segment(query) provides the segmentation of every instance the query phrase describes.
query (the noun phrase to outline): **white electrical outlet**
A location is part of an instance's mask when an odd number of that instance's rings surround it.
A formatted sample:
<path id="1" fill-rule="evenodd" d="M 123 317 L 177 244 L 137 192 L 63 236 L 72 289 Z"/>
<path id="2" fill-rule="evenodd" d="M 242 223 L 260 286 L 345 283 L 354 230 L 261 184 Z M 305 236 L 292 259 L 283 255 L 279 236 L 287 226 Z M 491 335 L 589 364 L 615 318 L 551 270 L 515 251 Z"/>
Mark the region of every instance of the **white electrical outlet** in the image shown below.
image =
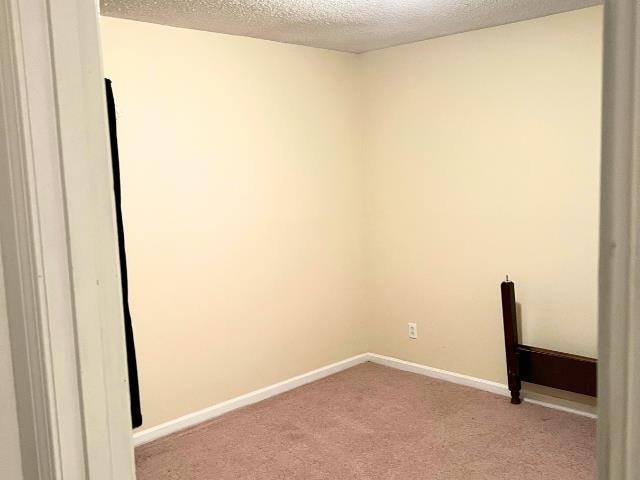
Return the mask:
<path id="1" fill-rule="evenodd" d="M 409 338 L 413 339 L 417 339 L 418 335 L 417 324 L 415 323 L 408 323 L 408 334 Z"/>

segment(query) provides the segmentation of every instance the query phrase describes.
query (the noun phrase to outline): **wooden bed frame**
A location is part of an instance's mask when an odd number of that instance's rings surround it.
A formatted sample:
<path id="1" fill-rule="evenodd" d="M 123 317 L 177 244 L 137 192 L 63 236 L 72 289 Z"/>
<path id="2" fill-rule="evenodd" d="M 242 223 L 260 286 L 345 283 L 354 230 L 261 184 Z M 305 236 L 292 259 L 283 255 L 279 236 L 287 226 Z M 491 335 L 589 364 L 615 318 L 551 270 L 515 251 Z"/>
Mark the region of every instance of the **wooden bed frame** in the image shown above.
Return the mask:
<path id="1" fill-rule="evenodd" d="M 508 378 L 508 385 L 511 395 L 511 404 L 521 404 L 520 393 L 522 381 L 546 386 L 595 397 L 597 393 L 597 359 L 529 346 L 519 343 L 514 283 L 508 280 L 508 275 L 507 280 L 501 283 L 501 289 L 504 331 Z"/>

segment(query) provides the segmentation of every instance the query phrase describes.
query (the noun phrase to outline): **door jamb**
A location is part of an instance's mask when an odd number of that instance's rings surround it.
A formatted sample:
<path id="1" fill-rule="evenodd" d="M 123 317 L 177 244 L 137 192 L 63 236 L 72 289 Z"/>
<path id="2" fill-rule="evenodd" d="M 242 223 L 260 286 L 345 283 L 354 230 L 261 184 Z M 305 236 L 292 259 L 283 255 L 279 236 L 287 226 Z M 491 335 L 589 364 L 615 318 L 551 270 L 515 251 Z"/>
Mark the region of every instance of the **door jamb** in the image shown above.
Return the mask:
<path id="1" fill-rule="evenodd" d="M 640 8 L 638 0 L 613 0 L 605 2 L 603 82 L 603 106 L 599 289 L 599 401 L 598 448 L 599 479 L 628 480 L 640 478 L 640 465 L 637 461 L 640 455 L 640 320 L 640 155 L 637 141 L 640 137 Z"/>
<path id="2" fill-rule="evenodd" d="M 0 153 L 0 240 L 2 244 L 3 264 L 24 479 L 52 479 L 134 480 L 132 433 L 130 421 L 123 318 L 112 181 L 97 7 L 92 0 L 0 0 Z"/>

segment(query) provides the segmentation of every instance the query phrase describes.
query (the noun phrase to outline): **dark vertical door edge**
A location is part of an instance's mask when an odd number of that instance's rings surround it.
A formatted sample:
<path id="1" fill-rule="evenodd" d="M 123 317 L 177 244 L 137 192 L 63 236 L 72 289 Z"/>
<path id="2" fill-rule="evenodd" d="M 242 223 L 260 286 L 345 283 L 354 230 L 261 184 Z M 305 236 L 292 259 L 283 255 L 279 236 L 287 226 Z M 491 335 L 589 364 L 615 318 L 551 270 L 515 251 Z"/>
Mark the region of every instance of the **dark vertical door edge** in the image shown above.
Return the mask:
<path id="1" fill-rule="evenodd" d="M 118 153 L 115 105 L 111 81 L 105 78 L 110 141 L 115 199 L 115 206 L 119 253 L 122 288 L 122 293 L 125 327 L 125 336 L 127 355 L 130 400 L 131 408 L 132 428 L 142 426 L 142 419 L 136 356 L 133 332 L 128 297 L 128 283 L 126 257 L 123 223 L 121 205 L 121 191 L 119 157 Z"/>

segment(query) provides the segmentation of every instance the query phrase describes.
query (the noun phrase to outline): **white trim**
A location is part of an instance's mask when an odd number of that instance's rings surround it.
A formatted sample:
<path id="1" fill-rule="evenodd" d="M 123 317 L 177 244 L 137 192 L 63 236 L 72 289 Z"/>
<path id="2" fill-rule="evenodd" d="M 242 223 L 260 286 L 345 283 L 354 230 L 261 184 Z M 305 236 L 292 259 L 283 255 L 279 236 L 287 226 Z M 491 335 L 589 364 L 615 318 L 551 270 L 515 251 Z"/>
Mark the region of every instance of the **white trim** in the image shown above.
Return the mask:
<path id="1" fill-rule="evenodd" d="M 539 400 L 525 397 L 524 395 L 523 400 L 524 402 L 549 408 L 589 418 L 595 419 L 599 418 L 597 414 L 581 409 L 580 405 L 573 403 L 577 407 L 572 407 L 563 405 L 556 403 L 555 404 L 556 400 L 552 397 L 544 396 L 547 400 Z M 542 395 L 539 396 L 543 397 Z"/>
<path id="2" fill-rule="evenodd" d="M 433 378 L 444 380 L 453 383 L 470 387 L 504 396 L 508 394 L 508 389 L 506 385 L 491 381 L 452 372 L 407 361 L 396 358 L 373 353 L 369 353 L 369 361 L 378 364 L 396 369 L 414 373 Z"/>
<path id="3" fill-rule="evenodd" d="M 267 399 L 366 362 L 370 362 L 388 367 L 474 388 L 507 397 L 509 393 L 507 386 L 503 384 L 406 361 L 373 353 L 364 353 L 320 368 L 278 383 L 231 399 L 204 409 L 178 418 L 147 429 L 138 431 L 133 434 L 134 445 L 138 446 L 202 423 L 232 411 Z M 523 398 L 525 402 L 591 418 L 597 418 L 595 414 L 582 410 L 576 403 L 576 408 L 555 403 L 552 397 L 537 395 L 544 400 Z"/>
<path id="4" fill-rule="evenodd" d="M 393 368 L 418 374 L 485 391 L 507 397 L 510 395 L 507 385 L 475 377 L 444 370 L 373 353 L 369 353 L 369 361 L 382 365 Z M 563 401 L 547 395 L 536 394 L 536 398 L 526 398 L 526 390 L 523 395 L 523 401 L 529 403 L 538 405 L 557 410 L 591 418 L 597 418 L 597 415 L 589 411 L 583 406 L 575 402 Z"/>
<path id="5" fill-rule="evenodd" d="M 77 340 L 78 380 L 81 395 L 87 475 L 92 480 L 131 480 L 135 478 L 132 441 L 121 283 L 115 216 L 115 206 L 106 106 L 106 100 L 99 29 L 98 2 L 91 0 L 47 0 L 49 31 L 55 79 L 53 86 L 57 103 L 57 124 L 61 163 L 59 170 L 64 187 L 64 206 L 66 210 L 72 297 Z"/>
<path id="6" fill-rule="evenodd" d="M 0 0 L 0 229 L 12 358 L 24 478 L 50 480 L 75 479 L 107 480 L 130 480 L 135 479 L 128 404 L 127 378 L 117 244 L 116 239 L 104 89 L 98 31 L 97 3 L 91 0 Z"/>
<path id="7" fill-rule="evenodd" d="M 364 353 L 326 366 L 252 392 L 234 398 L 193 413 L 186 415 L 151 428 L 133 433 L 134 445 L 141 445 L 212 419 L 231 411 L 256 403 L 342 371 L 365 362 L 369 360 L 369 354 Z"/>
<path id="8" fill-rule="evenodd" d="M 599 393 L 602 399 L 599 406 L 598 451 L 599 480 L 628 480 L 640 478 L 640 389 L 640 150 L 639 146 L 640 126 L 640 7 L 638 0 L 611 0 L 605 2 L 601 200 L 599 284 Z"/>
<path id="9" fill-rule="evenodd" d="M 24 478 L 50 479 L 80 477 L 85 472 L 85 466 L 75 350 L 74 322 L 72 313 L 67 251 L 65 210 L 62 198 L 62 183 L 58 172 L 60 161 L 57 137 L 51 56 L 48 34 L 47 7 L 44 2 L 36 1 L 26 4 L 12 0 L 4 0 L 0 6 L 0 17 L 3 25 L 0 29 L 0 71 L 2 75 L 2 106 L 0 172 L 0 202 L 5 208 L 0 219 L 7 304 Z M 28 28 L 33 24 L 39 28 Z"/>

